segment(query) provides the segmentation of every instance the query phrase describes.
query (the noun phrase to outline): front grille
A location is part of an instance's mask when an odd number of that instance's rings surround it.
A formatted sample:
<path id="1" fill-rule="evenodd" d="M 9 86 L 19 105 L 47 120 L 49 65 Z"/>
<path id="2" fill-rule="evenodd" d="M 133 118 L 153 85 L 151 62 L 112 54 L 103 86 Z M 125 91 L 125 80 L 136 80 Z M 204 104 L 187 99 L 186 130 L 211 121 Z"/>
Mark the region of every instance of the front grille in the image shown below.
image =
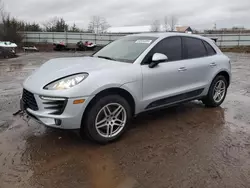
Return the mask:
<path id="1" fill-rule="evenodd" d="M 33 93 L 30 92 L 24 89 L 23 90 L 22 99 L 26 108 L 29 108 L 35 111 L 39 110 L 38 109 L 38 107 L 34 96 Z"/>
<path id="2" fill-rule="evenodd" d="M 47 109 L 52 111 L 48 114 L 57 115 L 61 115 L 63 113 L 67 103 L 67 99 L 61 98 L 57 100 L 56 98 L 51 99 L 48 97 L 42 97 L 43 101 L 44 100 L 43 104 L 45 105 L 44 109 Z"/>

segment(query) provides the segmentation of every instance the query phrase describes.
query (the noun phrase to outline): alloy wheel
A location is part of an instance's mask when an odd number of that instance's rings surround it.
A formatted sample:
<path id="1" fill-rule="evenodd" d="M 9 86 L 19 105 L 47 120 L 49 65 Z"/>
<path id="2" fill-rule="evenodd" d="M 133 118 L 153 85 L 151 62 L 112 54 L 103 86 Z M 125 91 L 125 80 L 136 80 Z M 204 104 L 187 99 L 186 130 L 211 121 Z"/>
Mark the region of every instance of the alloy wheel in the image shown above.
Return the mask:
<path id="1" fill-rule="evenodd" d="M 95 120 L 95 127 L 99 135 L 106 138 L 110 138 L 114 137 L 120 133 L 123 129 L 127 121 L 127 116 L 125 108 L 120 104 L 116 103 L 112 103 L 105 105 L 98 113 Z"/>
<path id="2" fill-rule="evenodd" d="M 216 103 L 218 103 L 222 101 L 225 95 L 226 91 L 226 85 L 224 81 L 223 80 L 219 80 L 215 85 L 213 93 L 213 98 Z"/>

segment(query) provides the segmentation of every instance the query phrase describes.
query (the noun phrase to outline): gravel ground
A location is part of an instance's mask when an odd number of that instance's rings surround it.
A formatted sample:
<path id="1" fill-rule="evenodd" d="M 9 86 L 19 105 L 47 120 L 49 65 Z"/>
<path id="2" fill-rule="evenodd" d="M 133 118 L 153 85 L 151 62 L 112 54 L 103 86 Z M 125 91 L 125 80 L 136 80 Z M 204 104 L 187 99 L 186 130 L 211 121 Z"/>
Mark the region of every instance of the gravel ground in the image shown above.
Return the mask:
<path id="1" fill-rule="evenodd" d="M 225 103 L 219 108 L 211 109 L 205 108 L 200 102 L 194 102 L 167 109 L 140 115 L 132 121 L 130 129 L 124 137 L 117 142 L 104 146 L 96 145 L 80 139 L 76 132 L 51 129 L 32 121 L 26 122 L 20 117 L 15 117 L 11 115 L 19 109 L 19 100 L 22 90 L 21 84 L 29 74 L 50 58 L 66 56 L 80 56 L 80 53 L 51 53 L 39 53 L 21 54 L 18 58 L 0 61 L 0 188 L 12 188 L 16 187 L 29 188 L 55 187 L 66 188 L 162 188 L 170 187 L 183 188 L 199 188 L 203 187 L 220 188 L 226 187 L 230 188 L 249 187 L 250 183 L 250 91 L 250 55 L 227 53 L 232 60 L 232 67 L 233 79 Z"/>

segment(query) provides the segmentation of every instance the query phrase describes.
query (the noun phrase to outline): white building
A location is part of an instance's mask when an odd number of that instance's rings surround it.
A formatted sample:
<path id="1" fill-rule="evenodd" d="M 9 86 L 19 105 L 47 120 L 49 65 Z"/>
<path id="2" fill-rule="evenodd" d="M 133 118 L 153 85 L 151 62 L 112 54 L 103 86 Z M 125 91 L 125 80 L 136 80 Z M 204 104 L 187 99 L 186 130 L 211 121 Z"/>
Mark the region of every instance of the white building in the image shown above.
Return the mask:
<path id="1" fill-rule="evenodd" d="M 111 27 L 107 29 L 107 33 L 138 33 L 147 32 L 151 32 L 151 25 L 146 25 L 142 26 L 131 26 L 115 27 Z M 162 32 L 166 31 L 165 27 L 162 25 L 161 24 L 159 28 L 161 32 Z"/>
<path id="2" fill-rule="evenodd" d="M 136 33 L 151 32 L 152 26 L 150 25 L 145 25 L 143 26 L 130 26 L 116 27 L 112 27 L 108 28 L 106 32 L 109 33 Z M 176 25 L 174 31 L 181 32 L 183 32 L 192 33 L 192 29 L 188 26 L 184 26 Z M 168 27 L 167 29 L 164 25 L 160 25 L 159 28 L 159 32 L 164 32 L 168 30 L 170 29 Z"/>

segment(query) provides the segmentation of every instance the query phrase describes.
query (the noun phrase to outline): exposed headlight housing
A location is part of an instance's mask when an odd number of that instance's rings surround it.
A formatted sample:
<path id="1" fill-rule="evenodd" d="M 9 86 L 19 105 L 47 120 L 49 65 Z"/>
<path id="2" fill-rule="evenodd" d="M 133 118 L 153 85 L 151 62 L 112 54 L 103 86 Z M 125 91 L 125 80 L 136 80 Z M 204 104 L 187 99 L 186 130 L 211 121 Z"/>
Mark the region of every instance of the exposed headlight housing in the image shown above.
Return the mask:
<path id="1" fill-rule="evenodd" d="M 63 90 L 71 88 L 78 84 L 88 77 L 88 74 L 86 73 L 80 73 L 78 74 L 70 75 L 66 77 L 61 78 L 50 83 L 44 87 L 44 89 L 51 90 Z"/>

